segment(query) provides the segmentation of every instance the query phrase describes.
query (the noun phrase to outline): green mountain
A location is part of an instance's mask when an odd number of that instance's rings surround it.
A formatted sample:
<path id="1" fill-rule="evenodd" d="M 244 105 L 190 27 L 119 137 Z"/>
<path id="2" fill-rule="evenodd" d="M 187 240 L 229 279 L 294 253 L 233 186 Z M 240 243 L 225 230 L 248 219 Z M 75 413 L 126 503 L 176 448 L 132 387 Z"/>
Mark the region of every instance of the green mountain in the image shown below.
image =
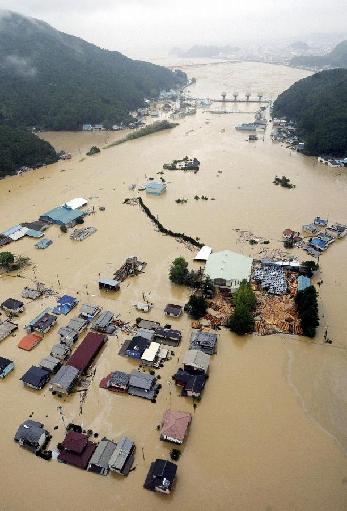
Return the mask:
<path id="1" fill-rule="evenodd" d="M 296 122 L 297 132 L 303 139 L 305 143 L 305 153 L 313 155 L 347 156 L 347 69 L 333 69 L 314 74 L 297 82 L 279 96 L 274 103 L 273 112 L 273 117 L 283 117 Z"/>
<path id="2" fill-rule="evenodd" d="M 15 173 L 16 169 L 23 166 L 32 166 L 48 164 L 57 161 L 57 155 L 53 147 L 47 142 L 28 131 L 23 130 L 0 125 L 0 179 L 6 175 Z"/>
<path id="3" fill-rule="evenodd" d="M 0 122 L 17 127 L 38 127 L 43 129 L 62 130 L 80 129 L 83 123 L 94 123 L 115 124 L 129 119 L 128 112 L 142 105 L 145 97 L 154 97 L 162 90 L 181 86 L 186 80 L 186 75 L 181 71 L 173 72 L 163 67 L 140 61 L 130 59 L 118 52 L 102 49 L 81 39 L 58 31 L 41 21 L 3 10 L 0 14 Z"/>
<path id="4" fill-rule="evenodd" d="M 298 66 L 314 68 L 347 68 L 347 40 L 338 44 L 329 54 L 322 56 L 296 56 L 291 60 L 290 64 L 294 66 Z"/>

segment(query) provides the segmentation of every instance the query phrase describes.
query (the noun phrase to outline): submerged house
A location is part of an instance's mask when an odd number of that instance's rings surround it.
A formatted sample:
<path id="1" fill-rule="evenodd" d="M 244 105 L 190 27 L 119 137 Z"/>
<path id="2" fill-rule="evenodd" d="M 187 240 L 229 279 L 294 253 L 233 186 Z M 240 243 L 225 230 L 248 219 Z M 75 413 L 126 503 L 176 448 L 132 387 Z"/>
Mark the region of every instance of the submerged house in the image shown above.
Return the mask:
<path id="1" fill-rule="evenodd" d="M 0 307 L 6 312 L 11 315 L 17 316 L 21 313 L 24 312 L 24 303 L 18 300 L 12 298 L 8 298 L 3 302 L 1 303 Z"/>
<path id="2" fill-rule="evenodd" d="M 50 372 L 45 369 L 36 366 L 32 366 L 20 379 L 23 383 L 25 387 L 26 386 L 36 390 L 41 390 L 47 383 L 50 377 Z"/>
<path id="3" fill-rule="evenodd" d="M 167 494 L 171 492 L 175 481 L 177 470 L 177 465 L 169 461 L 160 459 L 156 459 L 151 465 L 144 484 L 144 488 L 149 490 Z"/>
<path id="4" fill-rule="evenodd" d="M 78 379 L 80 374 L 80 371 L 74 367 L 66 365 L 63 365 L 53 377 L 50 383 L 49 389 L 52 393 L 55 392 L 59 394 L 69 394 L 72 390 Z"/>
<path id="5" fill-rule="evenodd" d="M 184 366 L 184 370 L 191 372 L 201 373 L 206 374 L 208 371 L 210 360 L 210 356 L 202 351 L 197 349 L 189 350 L 185 353 L 183 362 Z"/>
<path id="6" fill-rule="evenodd" d="M 48 371 L 52 374 L 57 372 L 61 366 L 61 361 L 58 359 L 50 355 L 42 359 L 39 365 L 42 368 Z"/>
<path id="7" fill-rule="evenodd" d="M 89 441 L 88 436 L 82 433 L 78 433 L 73 431 L 68 431 L 64 440 L 59 446 L 59 450 L 58 461 L 64 463 L 80 468 L 84 470 L 87 469 L 90 460 L 97 447 L 95 443 Z"/>
<path id="8" fill-rule="evenodd" d="M 103 333 L 111 333 L 110 330 L 114 331 L 114 327 L 112 325 L 114 317 L 114 314 L 110 311 L 105 311 L 100 314 L 100 315 L 96 321 L 93 328 L 97 331 Z"/>
<path id="9" fill-rule="evenodd" d="M 128 475 L 132 467 L 134 460 L 135 452 L 136 448 L 134 442 L 127 437 L 123 436 L 119 440 L 116 447 L 111 456 L 108 464 L 110 470 L 124 476 Z"/>
<path id="10" fill-rule="evenodd" d="M 18 344 L 18 347 L 26 351 L 30 351 L 34 348 L 41 342 L 42 338 L 43 338 L 41 334 L 33 333 L 31 333 L 26 335 L 22 338 Z"/>
<path id="11" fill-rule="evenodd" d="M 84 319 L 90 322 L 101 312 L 101 308 L 95 305 L 83 304 L 80 311 L 79 317 Z"/>
<path id="12" fill-rule="evenodd" d="M 181 331 L 169 328 L 161 327 L 160 326 L 154 330 L 154 336 L 155 340 L 157 340 L 162 344 L 171 346 L 176 347 L 180 344 L 182 338 L 182 334 Z"/>
<path id="13" fill-rule="evenodd" d="M 61 361 L 66 359 L 69 354 L 70 356 L 71 351 L 70 347 L 64 344 L 60 344 L 58 343 L 53 346 L 50 353 L 52 357 L 56 358 Z"/>
<path id="14" fill-rule="evenodd" d="M 42 423 L 28 419 L 23 423 L 19 427 L 15 435 L 14 440 L 16 443 L 34 453 L 35 453 L 43 449 L 47 444 L 51 437 L 47 430 L 44 428 Z"/>
<path id="15" fill-rule="evenodd" d="M 99 287 L 99 289 L 107 291 L 119 291 L 120 289 L 120 282 L 114 279 L 111 279 L 101 278 L 98 283 Z"/>
<path id="16" fill-rule="evenodd" d="M 168 409 L 164 414 L 162 422 L 161 427 L 160 439 L 163 440 L 179 444 L 183 443 L 188 432 L 188 429 L 191 423 L 192 419 L 192 415 L 188 412 L 178 411 Z"/>
<path id="17" fill-rule="evenodd" d="M 126 392 L 128 391 L 130 376 L 129 374 L 121 371 L 115 371 L 111 373 L 106 377 L 102 379 L 100 383 L 100 387 L 115 392 Z"/>
<path id="18" fill-rule="evenodd" d="M 85 216 L 84 212 L 77 209 L 72 209 L 68 207 L 64 206 L 59 206 L 44 213 L 40 216 L 40 220 L 53 224 L 62 225 L 69 227 L 75 226 L 77 222 Z"/>
<path id="19" fill-rule="evenodd" d="M 146 193 L 146 194 L 151 195 L 159 196 L 165 192 L 167 188 L 167 186 L 165 182 L 158 182 L 150 181 L 145 185 Z"/>
<path id="20" fill-rule="evenodd" d="M 87 470 L 104 476 L 108 475 L 110 469 L 109 464 L 111 458 L 116 448 L 116 444 L 105 438 L 100 441 L 95 450 L 92 456 L 89 461 L 88 465 Z"/>
<path id="21" fill-rule="evenodd" d="M 218 336 L 214 333 L 198 331 L 193 331 L 191 337 L 189 349 L 192 350 L 200 350 L 208 355 L 212 355 L 216 353 L 217 342 Z"/>
<path id="22" fill-rule="evenodd" d="M 0 341 L 4 340 L 4 339 L 10 335 L 15 331 L 18 329 L 18 325 L 9 320 L 4 320 L 6 321 L 0 322 Z"/>
<path id="23" fill-rule="evenodd" d="M 156 377 L 146 373 L 142 373 L 135 370 L 130 374 L 128 393 L 135 396 L 140 397 L 151 400 L 155 397 L 156 389 Z"/>
<path id="24" fill-rule="evenodd" d="M 250 281 L 253 259 L 249 257 L 227 250 L 224 251 L 212 253 L 207 260 L 204 272 L 206 276 L 210 278 L 216 287 L 234 292 L 239 288 L 240 284 L 243 280 Z"/>
<path id="25" fill-rule="evenodd" d="M 11 371 L 13 371 L 15 366 L 13 361 L 10 360 L 6 358 L 0 357 L 0 379 L 4 379 Z"/>
<path id="26" fill-rule="evenodd" d="M 54 326 L 57 320 L 57 316 L 51 313 L 51 309 L 47 308 L 41 313 L 37 316 L 25 327 L 27 332 L 30 333 L 35 331 L 39 333 L 45 334 Z"/>
<path id="27" fill-rule="evenodd" d="M 183 311 L 183 307 L 179 305 L 173 304 L 169 304 L 165 307 L 164 311 L 165 315 L 169 316 L 170 317 L 176 317 L 176 318 L 181 316 Z"/>
<path id="28" fill-rule="evenodd" d="M 123 354 L 128 357 L 140 360 L 145 351 L 150 346 L 151 342 L 147 339 L 143 337 L 137 335 L 132 339 L 124 344 L 120 351 L 120 354 Z"/>
<path id="29" fill-rule="evenodd" d="M 99 333 L 93 332 L 89 332 L 81 343 L 67 361 L 66 364 L 67 366 L 71 366 L 77 369 L 82 373 L 88 368 L 103 346 L 107 340 L 107 335 Z"/>
<path id="30" fill-rule="evenodd" d="M 78 304 L 78 300 L 75 298 L 69 295 L 64 295 L 60 297 L 59 297 L 57 301 L 58 303 L 56 307 L 52 311 L 54 314 L 61 315 L 61 314 L 66 315 Z"/>
<path id="31" fill-rule="evenodd" d="M 201 373 L 193 373 L 179 369 L 173 378 L 174 378 L 176 385 L 182 387 L 182 391 L 181 395 L 190 397 L 194 398 L 198 398 L 200 397 L 205 386 L 206 380 L 206 375 Z"/>
<path id="32" fill-rule="evenodd" d="M 66 326 L 59 329 L 58 333 L 60 337 L 64 337 L 69 334 L 73 334 L 73 333 L 77 335 L 77 337 L 87 328 L 89 324 L 89 320 L 84 318 L 78 317 L 74 318 L 72 318 Z"/>

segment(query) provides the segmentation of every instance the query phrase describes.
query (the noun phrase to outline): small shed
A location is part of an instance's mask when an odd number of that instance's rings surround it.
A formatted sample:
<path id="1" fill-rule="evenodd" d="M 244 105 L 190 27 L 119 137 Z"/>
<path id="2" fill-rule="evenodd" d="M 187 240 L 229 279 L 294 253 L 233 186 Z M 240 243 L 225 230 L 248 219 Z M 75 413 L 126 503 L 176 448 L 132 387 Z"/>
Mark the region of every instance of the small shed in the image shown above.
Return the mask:
<path id="1" fill-rule="evenodd" d="M 61 361 L 67 358 L 67 356 L 71 353 L 71 349 L 67 345 L 58 343 L 58 344 L 53 345 L 53 346 L 50 353 L 52 357 L 56 358 Z"/>
<path id="2" fill-rule="evenodd" d="M 194 261 L 202 262 L 206 262 L 212 252 L 212 248 L 208 246 L 203 246 L 199 251 L 196 256 L 195 255 Z"/>
<path id="3" fill-rule="evenodd" d="M 61 361 L 58 359 L 50 355 L 42 359 L 39 365 L 42 368 L 48 371 L 52 374 L 57 372 L 61 366 Z"/>
<path id="4" fill-rule="evenodd" d="M 158 182 L 150 181 L 145 185 L 146 193 L 149 195 L 159 196 L 165 192 L 167 188 L 167 186 L 165 182 Z"/>
<path id="5" fill-rule="evenodd" d="M 163 440 L 179 444 L 183 443 L 187 434 L 190 425 L 192 420 L 192 415 L 188 412 L 178 411 L 168 409 L 164 414 L 161 429 L 160 439 Z"/>
<path id="6" fill-rule="evenodd" d="M 13 371 L 15 366 L 13 361 L 10 360 L 6 358 L 0 357 L 0 378 L 3 379 L 12 371 Z"/>
<path id="7" fill-rule="evenodd" d="M 31 366 L 31 368 L 19 379 L 23 382 L 24 386 L 26 386 L 36 390 L 41 390 L 47 383 L 50 377 L 50 372 L 40 367 L 35 366 Z"/>
<path id="8" fill-rule="evenodd" d="M 111 279 L 101 278 L 103 279 L 99 279 L 98 286 L 99 284 L 99 289 L 109 291 L 119 291 L 120 287 L 120 282 L 116 280 L 112 279 Z"/>
<path id="9" fill-rule="evenodd" d="M 109 461 L 109 467 L 112 472 L 115 472 L 124 476 L 128 475 L 130 471 L 134 461 L 134 457 L 136 448 L 134 442 L 127 437 L 123 435 L 119 440 L 115 449 Z"/>
<path id="10" fill-rule="evenodd" d="M 151 465 L 144 484 L 144 488 L 149 490 L 167 494 L 171 493 L 174 483 L 176 477 L 177 469 L 177 465 L 167 460 L 157 459 Z"/>

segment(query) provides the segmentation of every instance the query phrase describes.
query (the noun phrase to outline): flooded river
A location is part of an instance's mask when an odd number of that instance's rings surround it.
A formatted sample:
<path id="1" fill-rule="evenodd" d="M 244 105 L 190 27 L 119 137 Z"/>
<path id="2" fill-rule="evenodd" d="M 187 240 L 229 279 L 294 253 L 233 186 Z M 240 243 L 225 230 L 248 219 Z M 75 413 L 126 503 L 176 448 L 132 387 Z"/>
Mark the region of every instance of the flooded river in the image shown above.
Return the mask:
<path id="1" fill-rule="evenodd" d="M 0 511 L 69 510 L 73 511 L 158 509 L 261 511 L 341 511 L 347 509 L 347 317 L 346 313 L 347 273 L 347 239 L 336 242 L 320 259 L 319 292 L 321 323 L 315 341 L 284 335 L 239 337 L 222 330 L 217 353 L 211 362 L 210 375 L 202 400 L 194 411 L 190 400 L 181 398 L 171 379 L 189 343 L 190 322 L 186 316 L 170 322 L 183 331 L 183 343 L 160 371 L 162 387 L 156 404 L 127 395 L 116 395 L 99 388 L 99 380 L 113 370 L 130 371 L 137 366 L 117 354 L 124 336 L 111 337 L 96 363 L 96 373 L 81 412 L 78 392 L 65 399 L 54 398 L 47 389 L 37 393 L 24 388 L 18 378 L 32 365 L 37 364 L 57 341 L 57 327 L 30 353 L 16 348 L 25 324 L 44 308 L 56 303 L 53 297 L 26 304 L 18 333 L 0 343 L 0 355 L 15 360 L 16 370 L 0 383 L 1 419 L 0 458 L 2 462 Z M 123 205 L 124 199 L 138 194 L 129 190 L 129 184 L 141 184 L 162 169 L 163 163 L 188 155 L 201 160 L 200 173 L 166 172 L 167 194 L 143 199 L 165 227 L 197 237 L 215 250 L 230 249 L 251 256 L 264 255 L 259 247 L 242 242 L 236 229 L 247 230 L 270 241 L 269 252 L 282 248 L 281 235 L 284 228 L 297 229 L 318 215 L 347 224 L 347 173 L 341 169 L 330 169 L 270 141 L 270 132 L 255 143 L 246 142 L 246 134 L 235 130 L 234 125 L 253 120 L 254 105 L 240 105 L 238 109 L 250 112 L 219 115 L 199 110 L 196 115 L 180 120 L 179 127 L 102 151 L 97 157 L 84 157 L 91 144 L 102 146 L 123 134 L 94 133 L 48 133 L 42 135 L 59 149 L 71 151 L 74 158 L 39 170 L 0 181 L 0 230 L 37 218 L 41 213 L 74 197 L 86 197 L 96 213 L 86 218 L 86 225 L 96 226 L 97 232 L 83 242 L 74 242 L 53 225 L 46 234 L 54 242 L 45 252 L 34 249 L 34 240 L 26 238 L 10 246 L 15 253 L 31 257 L 32 265 L 18 276 L 0 276 L 0 301 L 8 297 L 19 298 L 22 288 L 38 280 L 60 292 L 77 295 L 82 303 L 96 303 L 132 322 L 139 315 L 133 306 L 146 292 L 155 306 L 147 317 L 166 323 L 163 309 L 167 303 L 186 303 L 188 291 L 170 284 L 167 276 L 171 260 L 182 254 L 192 266 L 194 254 L 173 239 L 159 234 L 137 206 Z M 137 443 L 136 470 L 127 478 L 98 476 L 53 461 L 47 462 L 19 448 L 12 440 L 18 425 L 32 413 L 53 435 L 51 447 L 64 438 L 64 426 L 59 405 L 67 423 L 72 421 L 115 440 L 125 433 Z M 190 90 L 195 97 L 219 97 L 222 92 L 261 92 L 270 99 L 308 73 L 303 71 L 257 63 L 193 65 L 185 70 L 198 81 Z M 156 457 L 168 457 L 171 446 L 160 441 L 157 426 L 168 407 L 193 412 L 193 423 L 178 466 L 177 486 L 169 498 L 147 492 L 142 487 L 149 465 Z M 99 274 L 107 278 L 132 254 L 147 262 L 146 273 L 124 282 L 119 293 L 114 296 L 100 294 L 97 285 Z M 297 188 L 284 190 L 271 184 L 275 175 L 287 175 Z M 196 201 L 193 196 L 203 194 L 216 200 Z M 290 254 L 305 260 L 305 254 L 295 248 Z M 323 344 L 325 328 L 334 344 Z M 176 204 L 176 198 L 188 198 L 187 204 Z M 68 323 L 68 318 L 59 318 L 58 326 Z"/>

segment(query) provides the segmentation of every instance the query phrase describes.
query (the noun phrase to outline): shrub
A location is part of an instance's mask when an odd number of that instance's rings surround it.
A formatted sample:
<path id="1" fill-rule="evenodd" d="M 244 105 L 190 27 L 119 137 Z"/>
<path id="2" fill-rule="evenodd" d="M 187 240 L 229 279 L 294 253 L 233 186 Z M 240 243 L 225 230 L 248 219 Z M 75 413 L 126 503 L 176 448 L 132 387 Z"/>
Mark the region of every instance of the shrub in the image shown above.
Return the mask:
<path id="1" fill-rule="evenodd" d="M 14 263 L 15 259 L 14 255 L 10 252 L 6 252 L 6 251 L 0 253 L 0 266 L 7 269 L 8 268 Z"/>
<path id="2" fill-rule="evenodd" d="M 208 304 L 206 300 L 203 296 L 195 295 L 191 295 L 187 304 L 186 309 L 190 316 L 194 319 L 199 319 L 205 315 L 208 307 Z"/>

